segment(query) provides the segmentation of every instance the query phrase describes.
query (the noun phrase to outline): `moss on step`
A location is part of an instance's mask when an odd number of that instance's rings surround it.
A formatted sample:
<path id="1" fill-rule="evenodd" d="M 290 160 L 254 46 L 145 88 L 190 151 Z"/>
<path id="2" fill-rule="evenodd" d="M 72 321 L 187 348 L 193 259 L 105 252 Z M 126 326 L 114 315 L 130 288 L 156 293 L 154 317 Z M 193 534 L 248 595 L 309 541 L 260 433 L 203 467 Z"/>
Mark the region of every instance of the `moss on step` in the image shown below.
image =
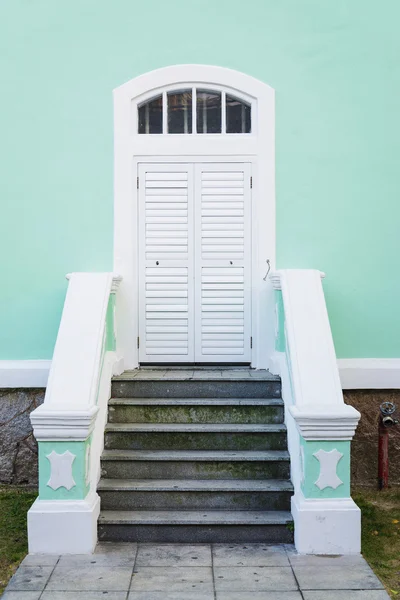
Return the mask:
<path id="1" fill-rule="evenodd" d="M 290 466 L 289 461 L 217 461 L 123 461 L 102 461 L 102 476 L 107 478 L 124 479 L 225 479 L 252 479 L 256 480 L 271 479 L 288 479 L 290 475 Z"/>
<path id="2" fill-rule="evenodd" d="M 113 423 L 183 423 L 187 424 L 204 423 L 216 423 L 220 424 L 227 423 L 259 424 L 266 423 L 283 423 L 283 406 L 256 405 L 228 406 L 224 405 L 192 406 L 171 405 L 167 406 L 156 405 L 152 406 L 123 405 L 109 407 L 109 421 Z"/>
<path id="3" fill-rule="evenodd" d="M 110 432 L 105 433 L 105 448 L 110 449 L 155 450 L 230 450 L 235 451 L 240 450 L 244 451 L 271 450 L 287 450 L 286 431 L 262 433 L 264 432 L 207 432 L 156 432 L 152 431 L 146 432 L 135 431 L 129 432 Z"/>

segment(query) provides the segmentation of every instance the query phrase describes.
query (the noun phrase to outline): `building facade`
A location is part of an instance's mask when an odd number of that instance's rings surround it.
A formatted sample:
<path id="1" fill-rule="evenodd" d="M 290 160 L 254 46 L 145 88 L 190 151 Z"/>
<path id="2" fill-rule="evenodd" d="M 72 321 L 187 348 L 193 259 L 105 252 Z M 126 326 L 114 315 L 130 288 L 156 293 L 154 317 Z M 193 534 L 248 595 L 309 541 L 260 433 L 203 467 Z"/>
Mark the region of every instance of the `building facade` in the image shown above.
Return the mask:
<path id="1" fill-rule="evenodd" d="M 71 452 L 89 471 L 87 450 L 105 422 L 96 417 L 101 385 L 106 397 L 109 381 L 102 382 L 106 352 L 114 354 L 108 376 L 151 363 L 245 365 L 279 374 L 295 408 L 291 412 L 297 437 L 291 452 L 313 462 L 316 451 L 346 453 L 358 418 L 342 406 L 339 377 L 344 388 L 400 388 L 400 324 L 397 313 L 400 285 L 397 273 L 399 204 L 397 200 L 400 127 L 396 98 L 400 89 L 397 24 L 400 10 L 396 2 L 307 2 L 234 1 L 142 4 L 121 2 L 28 3 L 5 1 L 0 8 L 1 150 L 2 273 L 4 282 L 0 314 L 0 389 L 46 388 L 51 368 L 47 399 L 33 418 L 36 436 L 46 452 Z M 83 501 L 97 482 L 87 474 L 70 498 L 48 486 L 40 501 Z M 85 419 L 58 429 L 56 411 L 87 408 Z M 302 480 L 297 465 L 298 487 L 305 498 L 314 502 L 329 498 Z M 348 502 L 346 511 L 355 512 L 347 490 L 328 496 Z M 85 551 L 91 546 L 94 534 L 89 523 Z M 322 393 L 326 407 L 319 415 L 318 398 Z M 298 532 L 309 523 L 298 517 Z M 104 274 L 92 280 L 82 274 Z M 94 499 L 88 511 L 97 514 Z M 301 515 L 302 502 L 292 509 Z M 344 550 L 355 551 L 353 540 Z M 80 445 L 73 454 L 69 443 Z"/>

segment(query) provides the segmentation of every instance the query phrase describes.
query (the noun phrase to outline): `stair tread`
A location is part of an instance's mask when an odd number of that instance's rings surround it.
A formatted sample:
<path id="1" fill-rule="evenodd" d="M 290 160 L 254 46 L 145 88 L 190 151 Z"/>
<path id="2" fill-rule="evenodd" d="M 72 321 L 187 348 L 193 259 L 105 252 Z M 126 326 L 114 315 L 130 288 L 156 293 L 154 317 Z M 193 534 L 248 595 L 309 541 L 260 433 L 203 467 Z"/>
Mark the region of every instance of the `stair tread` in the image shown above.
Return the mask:
<path id="1" fill-rule="evenodd" d="M 284 525 L 292 522 L 292 514 L 288 511 L 226 511 L 222 510 L 216 511 L 181 511 L 101 511 L 99 519 L 99 525 L 186 525 L 238 525 L 242 524 L 247 525 Z"/>
<path id="2" fill-rule="evenodd" d="M 244 398 L 156 398 L 111 398 L 109 401 L 109 406 L 142 406 L 185 406 L 189 405 L 200 406 L 283 406 L 283 400 L 280 398 L 256 398 L 252 399 Z"/>
<path id="3" fill-rule="evenodd" d="M 207 432 L 211 433 L 215 432 L 249 433 L 267 433 L 286 432 L 286 426 L 283 424 L 203 424 L 169 423 L 107 423 L 105 431 L 108 432 L 198 432 L 203 433 Z"/>
<path id="4" fill-rule="evenodd" d="M 143 368 L 125 372 L 118 376 L 113 377 L 113 382 L 135 381 L 214 381 L 253 381 L 280 382 L 280 377 L 272 374 L 268 371 L 243 368 L 232 369 L 220 367 L 215 369 L 202 369 L 196 368 L 182 369 L 149 369 Z"/>
<path id="5" fill-rule="evenodd" d="M 209 451 L 205 450 L 191 451 L 182 451 L 164 450 L 160 451 L 154 450 L 128 450 L 108 449 L 103 451 L 101 460 L 108 461 L 122 460 L 127 461 L 203 461 L 219 462 L 238 461 L 250 462 L 259 461 L 289 461 L 290 457 L 288 451 Z"/>
<path id="6" fill-rule="evenodd" d="M 101 479 L 98 485 L 98 491 L 150 491 L 159 492 L 163 491 L 196 492 L 254 492 L 293 491 L 292 483 L 288 480 L 277 479 L 255 480 L 205 480 L 171 479 L 166 480 L 156 479 Z"/>

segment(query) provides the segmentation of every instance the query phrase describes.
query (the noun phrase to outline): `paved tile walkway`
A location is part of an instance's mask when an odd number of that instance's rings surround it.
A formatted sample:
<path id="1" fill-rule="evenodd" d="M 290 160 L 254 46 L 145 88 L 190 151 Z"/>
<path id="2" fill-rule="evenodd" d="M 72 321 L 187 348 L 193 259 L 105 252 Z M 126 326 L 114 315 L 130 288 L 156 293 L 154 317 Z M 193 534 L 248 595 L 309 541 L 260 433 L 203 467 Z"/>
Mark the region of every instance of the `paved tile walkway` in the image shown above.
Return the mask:
<path id="1" fill-rule="evenodd" d="M 298 556 L 292 546 L 272 546 L 260 544 L 167 545 L 145 544 L 118 544 L 105 543 L 99 544 L 94 555 L 27 556 L 10 582 L 2 600 L 366 600 L 385 600 L 389 599 L 381 583 L 361 556 L 343 557 Z"/>

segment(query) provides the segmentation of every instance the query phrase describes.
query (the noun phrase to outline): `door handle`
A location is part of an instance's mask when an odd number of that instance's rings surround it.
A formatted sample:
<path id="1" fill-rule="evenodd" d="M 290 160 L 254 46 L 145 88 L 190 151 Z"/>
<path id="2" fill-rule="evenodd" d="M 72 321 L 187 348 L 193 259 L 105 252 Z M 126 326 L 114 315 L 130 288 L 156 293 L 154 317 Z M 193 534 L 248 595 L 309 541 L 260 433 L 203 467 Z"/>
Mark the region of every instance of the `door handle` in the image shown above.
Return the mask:
<path id="1" fill-rule="evenodd" d="M 271 268 L 270 261 L 271 260 L 267 259 L 266 262 L 268 266 L 268 269 L 265 276 L 264 275 L 263 281 L 266 281 Z"/>

